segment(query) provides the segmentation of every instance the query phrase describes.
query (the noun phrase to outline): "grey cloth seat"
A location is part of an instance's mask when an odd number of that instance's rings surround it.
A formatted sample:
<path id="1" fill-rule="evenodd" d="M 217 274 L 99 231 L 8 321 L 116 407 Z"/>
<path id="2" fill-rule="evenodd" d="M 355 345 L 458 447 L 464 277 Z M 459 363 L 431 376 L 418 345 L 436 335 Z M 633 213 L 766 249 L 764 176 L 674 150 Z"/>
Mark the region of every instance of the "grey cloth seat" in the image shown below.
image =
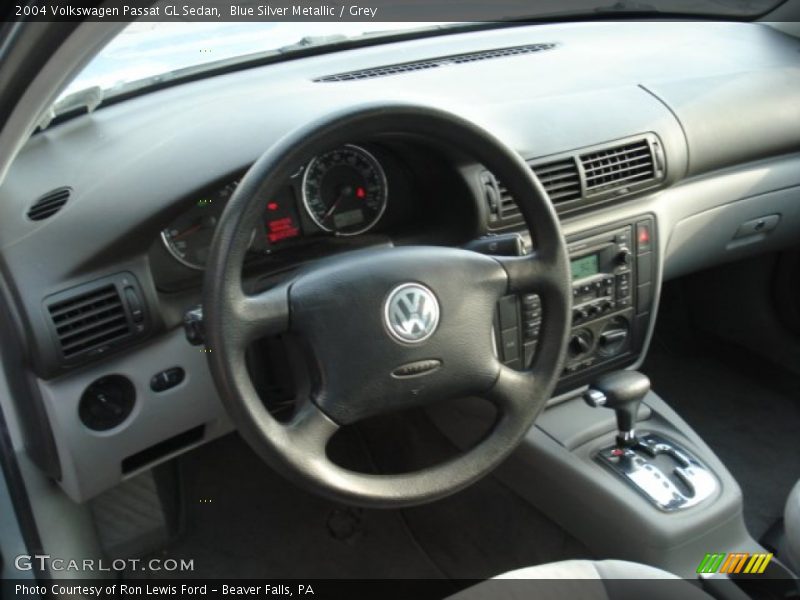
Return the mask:
<path id="1" fill-rule="evenodd" d="M 651 600 L 710 600 L 710 596 L 693 584 L 665 571 L 641 564 L 617 560 L 592 561 L 588 560 L 568 560 L 515 570 L 468 588 L 450 597 L 450 600 L 553 600 L 565 598 L 572 600 L 638 600 L 644 598 Z"/>
<path id="2" fill-rule="evenodd" d="M 788 497 L 784 513 L 784 522 L 786 534 L 786 548 L 788 556 L 788 561 L 797 573 L 800 569 L 800 481 L 798 481 L 791 491 Z"/>

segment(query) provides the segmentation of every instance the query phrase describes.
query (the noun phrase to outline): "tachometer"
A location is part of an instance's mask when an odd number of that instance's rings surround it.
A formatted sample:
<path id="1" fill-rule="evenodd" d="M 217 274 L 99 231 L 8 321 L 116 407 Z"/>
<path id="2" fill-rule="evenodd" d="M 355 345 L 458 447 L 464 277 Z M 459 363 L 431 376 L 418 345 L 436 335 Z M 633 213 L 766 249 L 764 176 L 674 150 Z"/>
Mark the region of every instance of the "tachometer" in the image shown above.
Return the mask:
<path id="1" fill-rule="evenodd" d="M 230 183 L 210 196 L 198 199 L 195 205 L 172 222 L 169 227 L 162 231 L 161 236 L 165 246 L 172 256 L 189 268 L 201 270 L 205 267 L 209 250 L 216 226 L 228 200 L 237 186 L 238 180 Z"/>
<path id="2" fill-rule="evenodd" d="M 302 183 L 302 193 L 303 203 L 311 219 L 323 230 L 345 236 L 360 234 L 372 228 L 380 219 L 386 209 L 388 192 L 385 174 L 377 160 L 365 149 L 352 145 L 347 145 L 318 156 L 311 161 L 305 170 Z"/>

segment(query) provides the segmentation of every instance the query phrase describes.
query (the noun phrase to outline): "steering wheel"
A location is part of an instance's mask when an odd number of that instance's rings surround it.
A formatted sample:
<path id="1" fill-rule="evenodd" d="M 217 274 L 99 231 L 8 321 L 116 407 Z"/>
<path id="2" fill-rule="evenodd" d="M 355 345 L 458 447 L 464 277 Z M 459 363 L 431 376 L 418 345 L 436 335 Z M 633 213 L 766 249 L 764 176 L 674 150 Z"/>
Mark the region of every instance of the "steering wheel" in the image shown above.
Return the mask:
<path id="1" fill-rule="evenodd" d="M 552 392 L 563 364 L 569 332 L 571 293 L 566 247 L 557 216 L 542 186 L 519 155 L 492 134 L 466 119 L 436 108 L 408 105 L 370 105 L 333 113 L 283 137 L 251 167 L 226 205 L 213 240 L 204 282 L 204 319 L 210 369 L 222 399 L 241 435 L 269 465 L 309 489 L 336 500 L 366 507 L 398 507 L 426 503 L 458 491 L 490 472 L 520 443 Z M 512 257 L 489 256 L 458 248 L 418 246 L 357 250 L 319 261 L 284 282 L 252 296 L 242 289 L 242 268 L 251 233 L 263 219 L 264 201 L 277 193 L 301 165 L 314 156 L 355 140 L 393 133 L 438 139 L 469 154 L 500 178 L 518 202 L 536 246 L 532 254 Z M 484 397 L 497 407 L 497 417 L 490 432 L 474 447 L 445 462 L 413 472 L 385 475 L 359 473 L 339 466 L 327 457 L 326 446 L 337 429 L 371 416 L 441 400 L 442 398 Z M 291 421 L 283 424 L 272 417 L 258 395 L 245 364 L 245 350 L 256 338 L 290 331 L 304 341 L 301 360 L 311 372 L 311 384 Z M 497 301 L 506 294 L 537 293 L 541 299 L 544 317 L 535 358 L 529 370 L 515 371 L 499 362 L 493 346 L 493 316 Z"/>

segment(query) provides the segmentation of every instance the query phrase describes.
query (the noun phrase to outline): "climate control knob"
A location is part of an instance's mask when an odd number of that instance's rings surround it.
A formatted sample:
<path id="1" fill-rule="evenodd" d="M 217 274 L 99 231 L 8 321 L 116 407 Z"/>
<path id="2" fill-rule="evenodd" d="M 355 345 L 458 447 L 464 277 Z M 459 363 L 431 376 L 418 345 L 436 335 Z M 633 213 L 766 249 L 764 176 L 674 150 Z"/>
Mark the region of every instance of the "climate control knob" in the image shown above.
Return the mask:
<path id="1" fill-rule="evenodd" d="M 568 352 L 571 357 L 577 357 L 588 353 L 592 348 L 593 337 L 590 331 L 586 330 L 581 330 L 575 333 L 574 333 L 570 340 L 568 347 Z"/>
<path id="2" fill-rule="evenodd" d="M 610 320 L 598 336 L 598 353 L 604 356 L 612 356 L 617 354 L 622 351 L 625 346 L 629 336 L 629 325 L 626 319 L 618 317 Z"/>

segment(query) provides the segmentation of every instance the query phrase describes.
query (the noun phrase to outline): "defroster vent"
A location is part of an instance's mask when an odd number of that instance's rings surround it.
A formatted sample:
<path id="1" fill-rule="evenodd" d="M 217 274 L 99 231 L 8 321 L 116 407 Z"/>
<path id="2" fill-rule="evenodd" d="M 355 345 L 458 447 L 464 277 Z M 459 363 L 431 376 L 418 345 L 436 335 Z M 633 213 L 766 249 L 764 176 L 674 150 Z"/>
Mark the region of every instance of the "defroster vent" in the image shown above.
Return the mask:
<path id="1" fill-rule="evenodd" d="M 556 43 L 539 43 L 526 45 L 507 47 L 461 54 L 438 57 L 425 60 L 394 64 L 353 71 L 339 73 L 320 77 L 313 80 L 315 82 L 342 82 L 363 80 L 434 69 L 448 66 L 472 63 L 487 60 L 537 53 L 555 48 Z"/>

